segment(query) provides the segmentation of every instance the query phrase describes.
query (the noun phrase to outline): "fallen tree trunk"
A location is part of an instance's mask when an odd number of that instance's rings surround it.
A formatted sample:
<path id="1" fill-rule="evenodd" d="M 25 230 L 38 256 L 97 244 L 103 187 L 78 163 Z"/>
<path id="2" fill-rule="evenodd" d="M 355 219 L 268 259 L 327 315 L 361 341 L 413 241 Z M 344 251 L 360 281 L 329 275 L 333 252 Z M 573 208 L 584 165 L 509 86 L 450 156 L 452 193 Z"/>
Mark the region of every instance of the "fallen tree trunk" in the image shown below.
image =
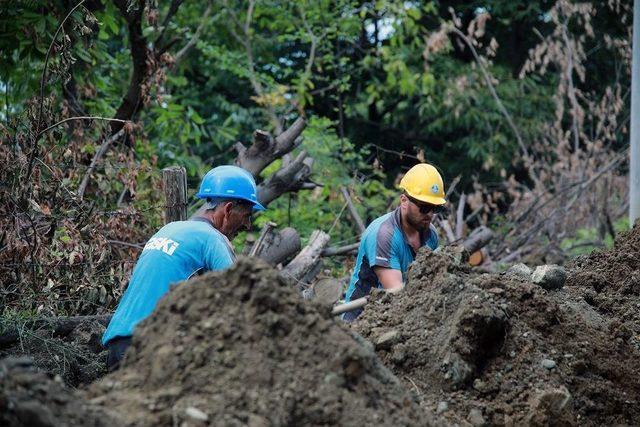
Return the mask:
<path id="1" fill-rule="evenodd" d="M 315 267 L 317 262 L 330 239 L 330 236 L 326 233 L 320 230 L 315 230 L 310 237 L 309 243 L 288 265 L 284 267 L 282 271 L 285 277 L 291 278 L 297 281 L 301 280 Z"/>
<path id="2" fill-rule="evenodd" d="M 322 257 L 327 257 L 339 255 L 348 255 L 352 253 L 357 251 L 360 245 L 360 242 L 340 247 L 330 247 L 322 251 Z"/>
<path id="3" fill-rule="evenodd" d="M 480 226 L 472 232 L 468 238 L 463 241 L 462 245 L 469 253 L 473 253 L 477 251 L 485 246 L 493 239 L 494 235 L 492 230 L 485 226 Z"/>
<path id="4" fill-rule="evenodd" d="M 45 329 L 52 331 L 53 335 L 62 337 L 67 335 L 83 322 L 95 321 L 107 327 L 112 315 L 107 315 L 80 316 L 64 317 L 39 318 L 23 322 L 4 322 L 1 324 L 3 332 L 0 335 L 0 348 L 8 347 L 19 341 L 25 330 L 34 331 Z"/>
<path id="5" fill-rule="evenodd" d="M 265 261 L 271 265 L 276 266 L 281 263 L 284 263 L 294 257 L 301 249 L 301 240 L 297 231 L 291 227 L 287 227 L 278 232 L 272 229 L 266 234 L 260 247 L 255 253 L 255 256 Z"/>

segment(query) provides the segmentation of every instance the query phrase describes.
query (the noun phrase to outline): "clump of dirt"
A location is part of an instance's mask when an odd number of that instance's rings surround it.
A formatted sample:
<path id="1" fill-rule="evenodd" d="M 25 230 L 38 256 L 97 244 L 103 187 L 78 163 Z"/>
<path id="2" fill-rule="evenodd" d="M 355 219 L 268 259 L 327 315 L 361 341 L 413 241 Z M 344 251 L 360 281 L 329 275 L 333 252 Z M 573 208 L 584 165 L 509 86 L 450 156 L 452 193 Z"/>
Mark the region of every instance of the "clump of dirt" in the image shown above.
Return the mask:
<path id="1" fill-rule="evenodd" d="M 59 375 L 66 385 L 73 387 L 89 384 L 102 377 L 106 374 L 106 357 L 107 353 L 99 341 L 106 327 L 95 321 L 85 321 L 80 324 L 64 337 L 56 336 L 50 328 L 44 328 L 34 331 L 27 328 L 21 329 L 20 337 L 13 345 L 0 350 L 0 358 L 9 356 L 16 357 L 27 356 L 32 359 L 34 367 L 54 375 Z"/>
<path id="2" fill-rule="evenodd" d="M 121 414 L 126 424 L 145 425 L 253 425 L 431 425 L 433 417 L 425 413 L 393 374 L 380 363 L 372 348 L 333 319 L 327 309 L 305 301 L 268 266 L 255 260 L 242 259 L 228 272 L 208 274 L 179 286 L 161 300 L 153 315 L 138 327 L 122 368 L 90 387 L 89 394 L 93 400 Z"/>
<path id="3" fill-rule="evenodd" d="M 599 251 L 595 251 L 588 255 L 579 257 L 572 261 L 568 266 L 570 272 L 567 279 L 567 290 L 578 298 L 582 299 L 604 316 L 614 317 L 632 331 L 632 339 L 640 349 L 640 222 L 637 222 L 633 229 L 620 234 L 615 241 L 613 248 Z"/>
<path id="4" fill-rule="evenodd" d="M 67 388 L 61 380 L 34 367 L 30 358 L 5 358 L 0 361 L 0 425 L 6 426 L 45 427 L 72 426 L 96 426 L 94 427 L 121 425 L 121 421 L 103 409 L 89 403 L 83 399 L 82 395 Z"/>
<path id="5" fill-rule="evenodd" d="M 452 422 L 475 425 L 597 425 L 634 424 L 640 417 L 640 352 L 632 343 L 628 327 L 619 318 L 606 316 L 566 290 L 547 291 L 527 280 L 504 274 L 478 274 L 467 268 L 457 252 L 445 250 L 439 253 L 421 251 L 410 270 L 407 288 L 399 294 L 374 296 L 353 328 L 374 344 L 378 355 L 405 384 L 419 396 L 423 405 Z"/>

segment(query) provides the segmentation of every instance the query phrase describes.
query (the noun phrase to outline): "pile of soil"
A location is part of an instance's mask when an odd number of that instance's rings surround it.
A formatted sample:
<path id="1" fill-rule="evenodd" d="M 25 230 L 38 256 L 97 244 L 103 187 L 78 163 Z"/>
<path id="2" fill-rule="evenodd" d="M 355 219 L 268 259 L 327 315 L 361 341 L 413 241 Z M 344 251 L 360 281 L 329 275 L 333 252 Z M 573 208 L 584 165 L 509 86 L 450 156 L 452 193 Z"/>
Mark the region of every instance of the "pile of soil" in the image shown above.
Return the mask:
<path id="1" fill-rule="evenodd" d="M 122 425 L 119 421 L 104 410 L 87 402 L 80 393 L 72 391 L 64 385 L 59 376 L 55 378 L 51 375 L 36 368 L 29 358 L 6 358 L 0 361 L 0 425 L 6 426 L 45 427 L 72 426 L 92 426 L 96 427 Z"/>
<path id="2" fill-rule="evenodd" d="M 19 339 L 11 346 L 4 348 L 0 348 L 0 358 L 28 356 L 32 361 L 33 367 L 61 378 L 65 384 L 71 387 L 76 387 L 89 384 L 102 377 L 106 374 L 106 357 L 107 353 L 99 342 L 106 327 L 95 321 L 86 321 L 81 323 L 67 335 L 62 337 L 54 335 L 50 328 L 44 328 L 33 331 L 26 328 L 19 328 L 21 332 Z M 12 329 L 17 325 L 3 325 Z"/>
<path id="3" fill-rule="evenodd" d="M 211 273 L 179 286 L 162 299 L 154 313 L 138 327 L 122 368 L 90 387 L 88 394 L 93 402 L 109 408 L 122 417 L 125 424 L 146 425 L 250 425 L 432 425 L 432 416 L 427 414 L 393 374 L 380 363 L 372 348 L 331 317 L 328 309 L 302 300 L 295 290 L 281 279 L 275 270 L 256 260 L 242 259 L 233 268 L 223 273 Z"/>
<path id="4" fill-rule="evenodd" d="M 637 347 L 640 348 L 640 222 L 631 230 L 620 234 L 616 240 L 612 249 L 595 251 L 588 255 L 579 257 L 568 264 L 569 272 L 567 283 L 567 291 L 584 300 L 603 316 L 615 318 L 629 326 L 633 333 L 632 339 Z"/>
<path id="5" fill-rule="evenodd" d="M 574 294 L 565 290 L 548 291 L 516 275 L 475 273 L 466 267 L 462 254 L 451 249 L 438 253 L 421 251 L 410 270 L 407 288 L 399 294 L 374 296 L 353 328 L 374 344 L 378 355 L 405 384 L 417 394 L 424 406 L 452 422 L 464 425 L 601 425 L 635 424 L 640 417 L 640 354 L 632 339 L 631 327 L 626 319 L 602 313 Z M 640 254 L 636 247 L 632 253 L 637 259 Z M 619 259 L 629 260 L 626 256 L 618 255 Z M 622 273 L 619 280 L 627 280 Z"/>

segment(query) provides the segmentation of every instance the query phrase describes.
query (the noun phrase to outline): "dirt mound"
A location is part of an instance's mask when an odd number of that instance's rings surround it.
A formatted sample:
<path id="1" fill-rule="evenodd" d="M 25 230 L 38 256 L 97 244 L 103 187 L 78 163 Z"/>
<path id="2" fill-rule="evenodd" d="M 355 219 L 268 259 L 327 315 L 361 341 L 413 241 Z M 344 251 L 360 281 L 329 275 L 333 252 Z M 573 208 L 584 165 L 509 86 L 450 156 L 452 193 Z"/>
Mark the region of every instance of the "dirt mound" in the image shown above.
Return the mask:
<path id="1" fill-rule="evenodd" d="M 106 352 L 100 343 L 100 339 L 106 327 L 95 321 L 86 321 L 77 326 L 72 332 L 63 337 L 55 336 L 50 328 L 32 331 L 27 328 L 22 329 L 21 335 L 14 345 L 0 350 L 0 357 L 16 357 L 27 356 L 32 359 L 34 367 L 54 375 L 59 375 L 66 385 L 73 387 L 88 384 L 100 378 L 106 374 Z"/>
<path id="2" fill-rule="evenodd" d="M 604 316 L 584 301 L 563 290 L 547 291 L 525 280 L 503 274 L 476 274 L 467 269 L 458 254 L 453 252 L 434 253 L 426 251 L 420 253 L 410 270 L 407 288 L 401 294 L 376 296 L 353 327 L 373 343 L 379 356 L 406 385 L 420 396 L 422 404 L 453 422 L 476 425 L 592 425 L 635 424 L 640 417 L 640 352 L 632 343 L 630 329 L 621 319 Z"/>
<path id="3" fill-rule="evenodd" d="M 224 273 L 211 273 L 178 287 L 162 300 L 153 315 L 142 323 L 134 336 L 133 343 L 121 369 L 91 387 L 89 393 L 93 400 L 112 409 L 123 416 L 127 424 L 146 425 L 181 425 L 184 421 L 190 424 L 235 425 L 429 425 L 431 419 L 402 385 L 379 361 L 372 349 L 330 317 L 329 311 L 305 301 L 268 266 L 255 260 L 241 259 L 235 267 Z"/>
<path id="4" fill-rule="evenodd" d="M 632 230 L 622 233 L 616 240 L 613 248 L 594 252 L 586 256 L 578 257 L 568 265 L 570 272 L 567 281 L 567 288 L 569 292 L 585 301 L 600 313 L 606 316 L 612 316 L 627 324 L 633 331 L 633 339 L 637 347 L 640 348 L 640 221 Z"/>
<path id="5" fill-rule="evenodd" d="M 76 394 L 65 386 L 59 378 L 55 379 L 49 374 L 43 372 L 34 367 L 30 358 L 5 358 L 0 361 L 0 425 L 6 426 L 45 427 L 70 426 L 105 426 L 122 425 L 118 420 L 102 409 L 88 403 L 84 400 L 80 394 Z"/>

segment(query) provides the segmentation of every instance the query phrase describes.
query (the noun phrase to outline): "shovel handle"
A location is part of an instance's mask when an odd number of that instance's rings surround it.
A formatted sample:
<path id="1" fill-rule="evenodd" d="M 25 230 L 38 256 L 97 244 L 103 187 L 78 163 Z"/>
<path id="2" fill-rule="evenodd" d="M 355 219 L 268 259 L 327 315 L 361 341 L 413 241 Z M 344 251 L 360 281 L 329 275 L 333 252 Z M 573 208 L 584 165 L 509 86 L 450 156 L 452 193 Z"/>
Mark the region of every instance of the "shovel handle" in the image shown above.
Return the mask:
<path id="1" fill-rule="evenodd" d="M 358 309 L 364 307 L 367 303 L 367 297 L 362 297 L 346 303 L 333 307 L 332 312 L 333 315 L 338 315 Z"/>

